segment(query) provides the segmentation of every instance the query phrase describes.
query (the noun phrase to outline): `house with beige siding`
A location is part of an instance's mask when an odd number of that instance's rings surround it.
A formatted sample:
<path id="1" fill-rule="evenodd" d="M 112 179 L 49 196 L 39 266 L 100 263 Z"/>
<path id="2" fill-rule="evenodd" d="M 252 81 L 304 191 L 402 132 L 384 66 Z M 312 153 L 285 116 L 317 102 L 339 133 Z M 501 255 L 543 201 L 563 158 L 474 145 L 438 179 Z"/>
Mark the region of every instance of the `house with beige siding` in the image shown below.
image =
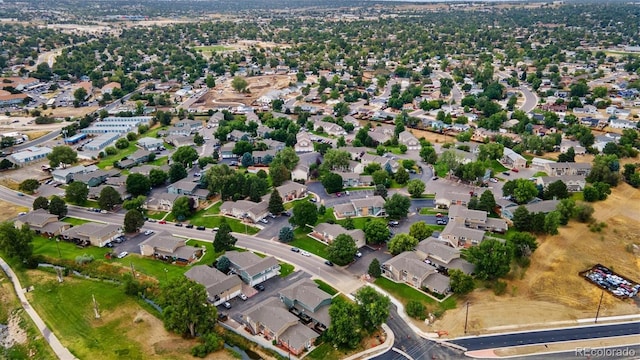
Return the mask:
<path id="1" fill-rule="evenodd" d="M 204 286 L 208 295 L 208 300 L 216 306 L 226 301 L 228 301 L 234 298 L 240 294 L 242 290 L 242 282 L 238 276 L 234 275 L 227 275 L 223 273 L 215 268 L 204 265 L 197 265 L 188 270 L 185 274 L 186 277 Z"/>

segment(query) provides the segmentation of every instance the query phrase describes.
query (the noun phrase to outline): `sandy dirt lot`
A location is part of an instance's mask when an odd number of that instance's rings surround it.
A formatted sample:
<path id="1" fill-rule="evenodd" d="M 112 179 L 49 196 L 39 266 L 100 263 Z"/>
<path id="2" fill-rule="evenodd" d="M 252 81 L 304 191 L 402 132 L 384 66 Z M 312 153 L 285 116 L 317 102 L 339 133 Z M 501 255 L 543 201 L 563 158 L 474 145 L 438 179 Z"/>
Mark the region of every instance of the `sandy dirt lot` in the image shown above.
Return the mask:
<path id="1" fill-rule="evenodd" d="M 594 318 L 602 291 L 577 275 L 598 262 L 635 281 L 640 281 L 640 254 L 635 254 L 630 250 L 633 243 L 640 245 L 640 206 L 640 191 L 622 183 L 612 193 L 606 201 L 593 204 L 595 210 L 594 217 L 598 222 L 605 222 L 608 226 L 600 233 L 591 232 L 587 225 L 572 221 L 568 226 L 560 227 L 558 235 L 538 238 L 539 247 L 532 256 L 530 268 L 524 272 L 520 269 L 514 270 L 507 280 L 508 287 L 505 295 L 497 296 L 490 289 L 478 289 L 458 304 L 464 304 L 466 300 L 470 301 L 468 330 L 473 334 L 477 334 L 500 330 L 504 326 L 517 325 L 523 328 L 548 326 L 550 322 L 575 320 L 581 318 Z M 443 318 L 426 328 L 430 330 L 447 330 L 451 336 L 464 335 L 465 306 L 460 305 L 457 309 L 446 312 Z M 639 307 L 631 300 L 620 300 L 605 292 L 600 313 L 601 317 L 639 313 Z"/>
<path id="2" fill-rule="evenodd" d="M 21 212 L 25 212 L 29 210 L 28 208 L 21 206 L 16 205 L 2 200 L 0 200 L 0 221 L 5 221 L 10 220 L 14 218 Z"/>
<path id="3" fill-rule="evenodd" d="M 248 83 L 249 94 L 242 94 L 235 91 L 231 85 L 232 79 L 229 79 L 223 83 L 218 85 L 203 96 L 190 107 L 193 108 L 209 108 L 219 106 L 228 106 L 249 105 L 268 92 L 275 89 L 282 89 L 288 86 L 291 81 L 294 80 L 291 76 L 285 75 L 270 75 L 266 76 L 247 77 L 245 79 Z"/>

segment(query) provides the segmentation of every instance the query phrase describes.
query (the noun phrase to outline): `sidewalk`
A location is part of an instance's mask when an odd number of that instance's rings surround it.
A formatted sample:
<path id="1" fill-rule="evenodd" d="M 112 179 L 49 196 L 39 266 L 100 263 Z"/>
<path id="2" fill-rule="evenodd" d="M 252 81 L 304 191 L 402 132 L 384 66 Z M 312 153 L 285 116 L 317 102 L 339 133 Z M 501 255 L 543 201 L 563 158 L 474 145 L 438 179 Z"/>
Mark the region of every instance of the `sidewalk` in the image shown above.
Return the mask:
<path id="1" fill-rule="evenodd" d="M 49 344 L 59 359 L 64 360 L 74 360 L 76 359 L 67 348 L 62 345 L 54 333 L 49 329 L 47 327 L 36 311 L 31 307 L 24 293 L 24 291 L 16 275 L 6 262 L 0 257 L 0 265 L 11 281 L 13 282 L 15 290 L 23 307 L 29 315 L 45 339 Z"/>

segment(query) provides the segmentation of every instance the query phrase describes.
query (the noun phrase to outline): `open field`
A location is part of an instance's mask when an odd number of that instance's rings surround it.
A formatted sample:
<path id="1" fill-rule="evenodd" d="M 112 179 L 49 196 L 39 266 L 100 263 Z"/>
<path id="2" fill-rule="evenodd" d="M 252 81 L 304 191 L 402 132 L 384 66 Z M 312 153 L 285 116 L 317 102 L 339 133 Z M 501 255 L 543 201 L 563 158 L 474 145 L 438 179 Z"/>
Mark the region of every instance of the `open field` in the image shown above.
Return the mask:
<path id="1" fill-rule="evenodd" d="M 261 96 L 275 89 L 282 89 L 288 86 L 290 82 L 293 78 L 288 75 L 271 75 L 267 76 L 258 76 L 244 78 L 248 83 L 248 87 L 249 93 L 244 94 L 236 92 L 231 85 L 232 79 L 228 79 L 223 83 L 219 84 L 191 105 L 191 108 L 196 109 L 201 107 L 207 109 L 219 106 L 237 106 L 241 104 L 247 105 L 251 104 Z"/>
<path id="2" fill-rule="evenodd" d="M 640 245 L 640 229 L 637 225 L 640 221 L 640 191 L 622 183 L 612 193 L 606 201 L 594 203 L 594 218 L 599 222 L 605 222 L 608 226 L 600 233 L 591 232 L 587 225 L 573 221 L 559 229 L 559 235 L 538 238 L 539 247 L 531 258 L 531 265 L 523 275 L 521 270 L 513 271 L 507 280 L 507 290 L 505 295 L 497 296 L 490 289 L 478 289 L 467 297 L 471 304 L 469 311 L 469 329 L 472 334 L 486 333 L 488 328 L 510 325 L 534 328 L 553 321 L 569 321 L 581 318 L 594 318 L 602 290 L 578 276 L 578 272 L 600 263 L 635 281 L 640 281 L 640 254 L 631 252 L 632 243 Z M 605 292 L 600 313 L 601 317 L 618 315 L 637 314 L 639 310 L 632 300 L 620 300 Z M 451 336 L 462 335 L 465 315 L 464 306 L 456 310 L 448 311 L 442 319 L 434 323 L 430 330 L 447 330 Z"/>
<path id="3" fill-rule="evenodd" d="M 14 218 L 21 212 L 25 212 L 29 210 L 28 208 L 16 205 L 15 204 L 0 200 L 0 221 L 6 221 Z"/>

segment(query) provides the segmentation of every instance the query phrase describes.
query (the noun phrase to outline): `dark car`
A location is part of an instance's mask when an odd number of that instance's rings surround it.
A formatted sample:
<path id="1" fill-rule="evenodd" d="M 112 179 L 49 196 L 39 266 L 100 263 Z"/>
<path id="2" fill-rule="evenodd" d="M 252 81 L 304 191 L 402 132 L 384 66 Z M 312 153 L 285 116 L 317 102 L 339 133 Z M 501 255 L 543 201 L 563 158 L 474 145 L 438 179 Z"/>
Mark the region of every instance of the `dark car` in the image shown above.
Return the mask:
<path id="1" fill-rule="evenodd" d="M 265 287 L 261 284 L 257 284 L 253 286 L 253 288 L 259 291 L 264 291 L 265 289 Z"/>
<path id="2" fill-rule="evenodd" d="M 502 174 L 506 176 L 510 176 L 510 173 L 508 172 L 503 172 Z"/>
<path id="3" fill-rule="evenodd" d="M 329 266 L 333 266 L 334 265 L 331 261 L 327 260 L 324 262 L 324 263 Z"/>
<path id="4" fill-rule="evenodd" d="M 195 229 L 203 231 L 206 229 L 204 226 L 199 226 Z"/>
<path id="5" fill-rule="evenodd" d="M 184 225 L 181 223 L 175 223 L 175 226 L 177 227 L 181 227 Z"/>
<path id="6" fill-rule="evenodd" d="M 185 227 L 190 229 L 194 227 L 194 225 L 192 224 L 187 224 Z"/>
<path id="7" fill-rule="evenodd" d="M 228 320 L 228 316 L 224 313 L 220 312 L 218 314 L 218 320 L 223 322 Z"/>
<path id="8" fill-rule="evenodd" d="M 388 225 L 392 227 L 398 226 L 399 224 L 399 222 L 394 220 L 390 221 L 389 221 Z"/>
<path id="9" fill-rule="evenodd" d="M 298 253 L 296 252 L 300 252 L 300 249 L 296 247 L 292 247 L 291 250 L 292 251 Z"/>

